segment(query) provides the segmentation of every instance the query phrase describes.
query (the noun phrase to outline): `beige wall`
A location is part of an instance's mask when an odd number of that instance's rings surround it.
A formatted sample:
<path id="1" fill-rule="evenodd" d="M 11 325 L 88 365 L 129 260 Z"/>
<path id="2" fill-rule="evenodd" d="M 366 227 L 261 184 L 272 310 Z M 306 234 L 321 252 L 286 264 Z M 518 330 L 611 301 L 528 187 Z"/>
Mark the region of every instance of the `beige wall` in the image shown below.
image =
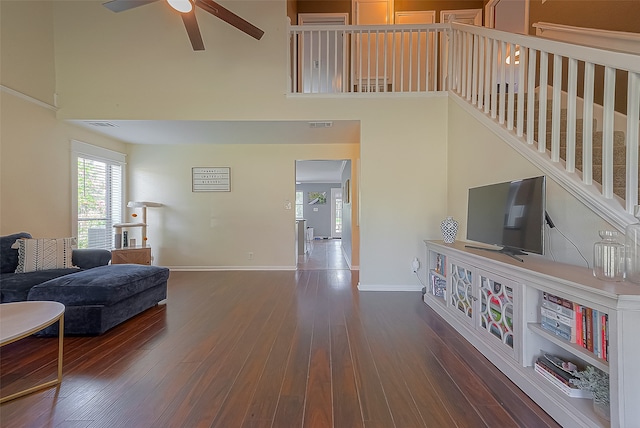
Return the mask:
<path id="1" fill-rule="evenodd" d="M 0 1 L 0 52 L 2 56 L 0 63 L 0 82 L 4 86 L 28 95 L 50 105 L 54 104 L 55 80 L 54 46 L 53 31 L 53 1 Z"/>
<path id="2" fill-rule="evenodd" d="M 285 210 L 287 201 L 295 206 L 295 160 L 300 159 L 351 159 L 354 164 L 360 151 L 357 144 L 339 144 L 317 145 L 293 144 L 264 145 L 254 144 L 132 146 L 130 159 L 133 167 L 130 173 L 132 199 L 162 202 L 164 207 L 148 211 L 150 228 L 148 234 L 157 264 L 183 268 L 241 267 L 277 269 L 282 268 L 295 269 L 297 258 L 295 250 L 295 209 Z M 227 166 L 231 168 L 231 192 L 191 192 L 191 168 L 196 166 Z M 253 259 L 249 261 L 248 252 L 253 252 Z"/>
<path id="3" fill-rule="evenodd" d="M 54 106 L 55 81 L 52 1 L 1 1 L 0 6 L 1 42 L 0 107 L 0 234 L 26 231 L 40 237 L 70 236 L 72 228 L 71 213 L 71 185 L 70 140 L 74 139 L 125 152 L 127 145 L 66 124 L 57 120 Z M 26 96 L 16 96 L 12 89 Z"/>
<path id="4" fill-rule="evenodd" d="M 8 93 L 0 93 L 0 196 L 0 234 L 8 234 L 20 231 L 26 231 L 37 237 L 54 237 L 71 236 L 72 227 L 71 202 L 71 164 L 70 141 L 74 139 L 125 153 L 127 145 L 56 120 L 54 111 Z"/>

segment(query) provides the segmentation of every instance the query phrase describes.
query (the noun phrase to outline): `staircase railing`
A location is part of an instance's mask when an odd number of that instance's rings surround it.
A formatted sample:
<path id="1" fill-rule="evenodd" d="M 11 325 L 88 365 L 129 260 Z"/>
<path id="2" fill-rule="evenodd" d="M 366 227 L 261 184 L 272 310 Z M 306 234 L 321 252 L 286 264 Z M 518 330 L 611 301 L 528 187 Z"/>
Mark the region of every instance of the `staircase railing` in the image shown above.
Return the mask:
<path id="1" fill-rule="evenodd" d="M 566 182 L 567 178 L 578 179 L 585 185 L 577 192 L 591 204 L 599 205 L 610 222 L 622 229 L 630 220 L 633 208 L 638 202 L 638 154 L 640 111 L 640 56 L 554 41 L 454 23 L 452 27 L 452 75 L 450 89 L 541 154 L 548 154 L 551 162 L 566 173 L 559 179 Z M 616 131 L 614 125 L 616 96 L 626 100 L 624 132 Z M 594 100 L 602 100 L 602 109 L 594 109 Z M 598 193 L 603 198 L 593 198 L 592 193 Z M 622 206 L 627 215 L 622 214 L 617 206 Z M 598 118 L 593 111 L 603 111 Z"/>
<path id="2" fill-rule="evenodd" d="M 378 26 L 290 26 L 290 95 L 347 94 L 365 96 L 411 95 L 447 91 L 510 144 L 620 230 L 633 220 L 633 208 L 638 202 L 640 95 L 640 56 L 499 31 L 482 27 L 453 23 L 446 24 Z"/>

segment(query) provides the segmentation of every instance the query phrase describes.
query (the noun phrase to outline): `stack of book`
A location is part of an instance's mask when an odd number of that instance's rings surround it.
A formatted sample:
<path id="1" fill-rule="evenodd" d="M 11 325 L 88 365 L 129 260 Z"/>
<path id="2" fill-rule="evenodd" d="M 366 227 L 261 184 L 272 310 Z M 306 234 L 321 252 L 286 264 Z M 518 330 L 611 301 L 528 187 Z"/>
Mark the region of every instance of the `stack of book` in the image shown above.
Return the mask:
<path id="1" fill-rule="evenodd" d="M 578 345 L 592 352 L 601 359 L 608 361 L 609 357 L 609 337 L 608 314 L 573 302 L 543 291 L 543 299 L 541 309 L 541 327 L 546 330 L 570 342 Z"/>
<path id="2" fill-rule="evenodd" d="M 439 276 L 431 274 L 431 289 L 433 295 L 438 297 L 445 298 L 446 283 L 445 279 Z"/>
<path id="3" fill-rule="evenodd" d="M 547 380 L 565 394 L 571 397 L 578 398 L 592 398 L 592 394 L 590 391 L 582 390 L 573 385 L 570 381 L 575 378 L 572 374 L 571 367 L 575 371 L 575 366 L 552 355 L 545 354 L 537 359 L 534 366 L 536 372 Z"/>

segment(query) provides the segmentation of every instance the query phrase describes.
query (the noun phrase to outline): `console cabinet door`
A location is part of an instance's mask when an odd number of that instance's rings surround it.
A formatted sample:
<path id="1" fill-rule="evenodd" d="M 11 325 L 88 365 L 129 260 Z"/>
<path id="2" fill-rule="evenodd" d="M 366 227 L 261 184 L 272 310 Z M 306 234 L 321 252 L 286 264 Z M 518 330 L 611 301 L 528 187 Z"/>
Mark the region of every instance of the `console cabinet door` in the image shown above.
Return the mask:
<path id="1" fill-rule="evenodd" d="M 476 326 L 483 336 L 498 349 L 517 360 L 519 353 L 515 351 L 520 349 L 519 323 L 519 287 L 515 282 L 486 271 L 478 270 L 477 274 L 479 286 L 478 318 Z"/>
<path id="2" fill-rule="evenodd" d="M 474 309 L 476 298 L 474 292 L 474 269 L 451 258 L 450 265 L 450 290 L 448 304 L 451 311 L 458 317 L 470 325 L 474 326 Z"/>

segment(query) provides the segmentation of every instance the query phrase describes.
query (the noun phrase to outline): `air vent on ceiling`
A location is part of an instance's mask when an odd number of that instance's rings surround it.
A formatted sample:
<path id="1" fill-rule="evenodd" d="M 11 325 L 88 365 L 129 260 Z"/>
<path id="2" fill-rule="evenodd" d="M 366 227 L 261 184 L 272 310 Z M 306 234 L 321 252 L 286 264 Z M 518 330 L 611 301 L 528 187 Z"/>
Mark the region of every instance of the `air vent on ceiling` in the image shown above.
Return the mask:
<path id="1" fill-rule="evenodd" d="M 326 122 L 309 122 L 309 126 L 312 128 L 327 128 L 332 127 L 333 122 L 329 121 L 324 121 Z"/>
<path id="2" fill-rule="evenodd" d="M 107 121 L 89 121 L 85 123 L 89 124 L 88 125 L 96 127 L 117 127 L 117 125 Z"/>

